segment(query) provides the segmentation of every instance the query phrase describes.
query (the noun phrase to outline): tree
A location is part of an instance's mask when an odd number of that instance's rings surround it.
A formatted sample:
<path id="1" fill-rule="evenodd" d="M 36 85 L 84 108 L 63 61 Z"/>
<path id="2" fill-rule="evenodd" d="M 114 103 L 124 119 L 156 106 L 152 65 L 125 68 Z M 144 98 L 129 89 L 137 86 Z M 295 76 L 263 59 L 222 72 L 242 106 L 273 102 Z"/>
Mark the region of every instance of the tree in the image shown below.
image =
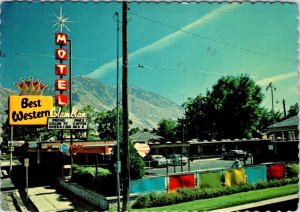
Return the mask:
<path id="1" fill-rule="evenodd" d="M 96 134 L 97 132 L 95 128 L 96 123 L 95 123 L 98 112 L 92 107 L 93 106 L 88 105 L 80 109 L 79 112 L 82 112 L 86 114 L 88 124 L 87 133 L 87 141 L 91 141 L 96 140 Z"/>
<path id="2" fill-rule="evenodd" d="M 27 141 L 42 141 L 47 140 L 52 137 L 57 137 L 58 135 L 58 131 L 50 130 L 49 130 L 44 126 L 13 126 L 13 140 L 16 141 L 22 141 L 20 140 Z M 7 117 L 5 121 L 2 126 L 2 134 L 3 142 L 2 146 L 7 146 L 9 141 L 11 140 L 11 127 L 9 124 L 8 114 L 8 110 L 6 110 Z"/>
<path id="3" fill-rule="evenodd" d="M 105 140 L 116 140 L 117 136 L 117 110 L 113 109 L 109 111 L 101 112 L 97 113 L 97 117 L 96 117 L 95 121 L 98 125 L 98 131 L 100 139 Z M 136 179 L 141 178 L 144 176 L 144 163 L 141 157 L 136 150 L 131 142 L 129 142 L 130 172 L 130 176 L 132 179 Z M 122 147 L 123 144 L 122 139 L 122 129 L 123 131 L 122 124 L 122 119 L 123 115 L 122 110 L 119 111 L 119 115 L 120 127 L 119 126 L 120 134 L 120 146 Z M 133 123 L 129 120 L 129 125 Z M 134 128 L 133 132 L 137 130 L 138 129 Z M 121 152 L 121 159 L 122 157 L 122 150 Z"/>
<path id="4" fill-rule="evenodd" d="M 256 131 L 263 132 L 267 129 L 266 128 L 273 124 L 273 114 L 272 110 L 269 110 L 261 106 L 259 114 L 259 119 L 258 117 L 259 123 Z M 274 119 L 275 123 L 278 122 L 280 122 L 282 120 L 283 114 L 281 112 L 277 111 L 278 112 L 274 112 Z"/>
<path id="5" fill-rule="evenodd" d="M 231 138 L 229 139 L 251 137 L 253 133 L 255 133 L 259 124 L 259 119 L 261 110 L 260 107 L 260 103 L 262 102 L 263 96 L 261 89 L 252 79 L 245 75 L 242 75 L 237 77 L 231 76 L 221 77 L 213 87 L 211 91 L 207 91 L 206 96 L 201 95 L 201 94 L 194 99 L 189 99 L 186 105 L 186 115 L 185 119 L 186 129 L 191 136 L 195 136 L 202 139 L 216 139 Z"/>
<path id="6" fill-rule="evenodd" d="M 98 131 L 100 139 L 105 140 L 116 140 L 117 138 L 117 110 L 115 107 L 113 110 L 107 111 L 97 113 L 95 121 L 96 124 L 98 124 Z M 122 121 L 123 113 L 121 109 L 119 109 L 119 133 L 120 137 L 121 137 L 123 133 Z M 131 119 L 130 121 L 129 119 L 129 125 L 133 124 L 132 123 Z"/>
<path id="7" fill-rule="evenodd" d="M 162 119 L 158 124 L 157 134 L 167 139 L 168 140 L 173 140 L 175 139 L 175 135 L 176 121 L 175 121 L 171 119 Z"/>
<path id="8" fill-rule="evenodd" d="M 129 142 L 129 152 L 130 170 L 130 178 L 133 179 L 140 179 L 145 175 L 144 166 L 145 166 L 144 162 L 141 157 L 138 153 L 136 149 L 134 147 L 132 143 L 133 142 Z"/>
<path id="9" fill-rule="evenodd" d="M 298 103 L 293 104 L 295 105 L 291 105 L 289 109 L 287 114 L 287 118 L 288 118 L 298 115 L 299 110 Z"/>
<path id="10" fill-rule="evenodd" d="M 200 138 L 203 139 L 210 139 L 214 137 L 215 130 L 214 125 L 215 127 L 215 120 L 210 118 L 212 115 L 212 110 L 210 98 L 199 93 L 199 95 L 193 99 L 189 98 L 187 102 L 184 104 L 185 114 L 185 119 L 178 119 L 177 135 L 182 137 L 183 133 L 183 129 L 186 133 L 184 134 L 187 135 L 186 139 Z"/>

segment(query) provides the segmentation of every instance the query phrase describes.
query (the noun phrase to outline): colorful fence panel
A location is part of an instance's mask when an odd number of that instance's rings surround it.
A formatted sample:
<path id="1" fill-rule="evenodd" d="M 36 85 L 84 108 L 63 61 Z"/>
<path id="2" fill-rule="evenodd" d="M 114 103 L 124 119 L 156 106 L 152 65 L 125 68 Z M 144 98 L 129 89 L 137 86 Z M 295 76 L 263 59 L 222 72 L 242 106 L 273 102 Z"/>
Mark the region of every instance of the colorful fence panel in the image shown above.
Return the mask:
<path id="1" fill-rule="evenodd" d="M 208 187 L 220 187 L 222 185 L 221 181 L 222 175 L 221 171 L 216 171 L 214 172 L 210 172 L 198 173 L 198 185 L 203 188 Z"/>
<path id="2" fill-rule="evenodd" d="M 268 165 L 267 168 L 267 178 L 268 180 L 273 179 L 283 179 L 285 176 L 285 165 L 283 164 L 271 164 L 273 165 Z"/>
<path id="3" fill-rule="evenodd" d="M 238 185 L 242 183 L 246 183 L 246 176 L 245 169 L 243 168 L 235 168 L 237 169 L 226 170 L 225 173 L 225 186 L 227 186 Z"/>
<path id="4" fill-rule="evenodd" d="M 259 166 L 247 167 L 246 170 L 247 180 L 249 184 L 254 184 L 260 181 L 267 181 L 267 168 L 264 164 L 264 166 Z"/>
<path id="5" fill-rule="evenodd" d="M 152 177 L 150 178 L 145 178 L 138 180 L 131 180 L 130 183 L 130 193 L 143 193 L 155 191 L 165 191 L 166 189 L 166 177 Z"/>
<path id="6" fill-rule="evenodd" d="M 174 191 L 179 188 L 194 188 L 195 186 L 195 175 L 193 174 L 186 174 L 182 175 L 175 175 L 169 176 L 169 191 Z"/>

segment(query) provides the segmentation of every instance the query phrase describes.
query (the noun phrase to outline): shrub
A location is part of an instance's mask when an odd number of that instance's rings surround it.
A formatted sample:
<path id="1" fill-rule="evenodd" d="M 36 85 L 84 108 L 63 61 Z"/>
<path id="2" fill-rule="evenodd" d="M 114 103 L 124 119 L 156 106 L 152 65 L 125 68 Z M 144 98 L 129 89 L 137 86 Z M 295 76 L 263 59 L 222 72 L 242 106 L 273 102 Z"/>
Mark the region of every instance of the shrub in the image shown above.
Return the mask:
<path id="1" fill-rule="evenodd" d="M 130 178 L 133 179 L 140 179 L 145 175 L 144 166 L 144 162 L 143 160 L 131 142 L 129 142 L 129 151 L 130 169 Z"/>
<path id="2" fill-rule="evenodd" d="M 272 180 L 265 182 L 259 182 L 255 184 L 242 184 L 235 186 L 227 187 L 207 188 L 201 189 L 203 188 L 181 188 L 176 191 L 176 193 L 155 193 L 153 192 L 139 197 L 132 207 L 133 208 L 143 208 L 156 207 L 168 205 L 182 202 L 191 201 L 199 199 L 204 199 L 217 197 L 219 196 L 232 194 L 242 192 L 246 192 L 252 190 L 283 186 L 289 184 L 298 183 L 298 177 L 292 178 L 287 178 L 279 180 Z"/>
<path id="3" fill-rule="evenodd" d="M 143 195 L 139 197 L 134 203 L 132 207 L 135 208 L 145 208 L 149 207 L 150 203 L 150 196 L 148 195 Z"/>
<path id="4" fill-rule="evenodd" d="M 89 189 L 95 190 L 101 193 L 106 194 L 114 194 L 116 193 L 116 189 L 114 189 L 115 185 L 116 184 L 114 180 L 115 178 L 113 174 L 112 174 L 110 170 L 99 167 L 97 177 L 96 176 L 96 168 L 94 167 L 86 167 L 75 164 L 74 164 L 72 168 L 73 168 L 73 172 L 72 176 L 71 181 L 75 182 Z"/>

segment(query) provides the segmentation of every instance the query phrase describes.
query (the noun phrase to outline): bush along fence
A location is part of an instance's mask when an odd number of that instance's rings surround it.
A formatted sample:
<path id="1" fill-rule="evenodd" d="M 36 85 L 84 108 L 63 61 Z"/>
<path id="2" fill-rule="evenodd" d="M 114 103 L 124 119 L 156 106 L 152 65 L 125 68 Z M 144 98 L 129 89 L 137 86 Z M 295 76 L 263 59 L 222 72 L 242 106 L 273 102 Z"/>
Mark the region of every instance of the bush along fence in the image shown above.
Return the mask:
<path id="1" fill-rule="evenodd" d="M 178 189 L 183 188 L 214 188 L 224 186 L 229 187 L 247 183 L 250 184 L 254 184 L 260 182 L 264 182 L 275 179 L 282 179 L 288 177 L 297 177 L 299 172 L 299 168 L 297 163 L 278 163 L 274 164 L 265 164 L 259 165 L 225 170 L 223 169 L 215 171 L 201 171 L 190 173 L 180 173 L 175 175 L 171 175 L 164 177 L 153 177 L 130 181 L 130 193 L 141 194 L 141 193 L 160 192 L 172 192 Z"/>
<path id="2" fill-rule="evenodd" d="M 200 171 L 188 173 L 182 173 L 166 176 L 149 177 L 130 181 L 130 197 L 131 201 L 130 205 L 134 204 L 134 208 L 159 206 L 163 204 L 165 205 L 198 199 L 204 197 L 212 197 L 249 190 L 260 188 L 266 188 L 273 184 L 278 186 L 294 182 L 298 182 L 298 178 L 299 170 L 298 163 L 276 163 L 272 164 L 265 164 L 225 170 L 224 169 L 211 171 Z M 67 182 L 62 179 L 59 180 L 59 184 L 63 187 L 80 196 L 93 204 L 97 205 L 105 210 L 115 208 L 117 199 L 116 194 L 116 180 L 113 174 L 108 170 L 99 168 L 97 175 L 93 167 L 83 167 L 74 165 L 73 169 L 73 173 L 71 181 Z M 196 191 L 184 190 L 189 188 L 196 188 Z M 275 180 L 281 180 L 280 184 Z M 182 195 L 186 193 L 192 193 L 188 195 Z M 165 195 L 166 191 L 170 194 Z M 145 196 L 142 194 L 151 194 Z M 153 203 L 156 201 L 162 203 Z M 97 199 L 98 201 L 92 201 Z"/>

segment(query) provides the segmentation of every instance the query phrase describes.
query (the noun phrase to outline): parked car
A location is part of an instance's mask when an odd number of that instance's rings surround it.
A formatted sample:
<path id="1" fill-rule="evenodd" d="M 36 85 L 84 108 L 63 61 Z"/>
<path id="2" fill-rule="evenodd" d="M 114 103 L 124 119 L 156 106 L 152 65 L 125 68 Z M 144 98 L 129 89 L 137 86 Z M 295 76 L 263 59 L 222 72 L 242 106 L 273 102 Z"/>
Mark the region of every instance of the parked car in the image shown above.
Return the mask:
<path id="1" fill-rule="evenodd" d="M 146 164 L 146 166 L 157 167 L 159 167 L 166 166 L 167 162 L 167 159 L 162 155 L 149 155 L 149 156 L 144 159 L 144 160 Z"/>
<path id="2" fill-rule="evenodd" d="M 186 156 L 179 154 L 171 154 L 173 155 L 169 155 L 167 156 L 167 160 L 169 160 L 172 165 L 186 165 L 188 162 L 188 158 Z"/>
<path id="3" fill-rule="evenodd" d="M 248 159 L 248 158 L 251 154 L 243 150 L 231 150 L 222 154 L 223 159 L 226 159 L 224 160 L 229 159 L 227 160 L 234 159 L 242 159 L 240 160 Z"/>

